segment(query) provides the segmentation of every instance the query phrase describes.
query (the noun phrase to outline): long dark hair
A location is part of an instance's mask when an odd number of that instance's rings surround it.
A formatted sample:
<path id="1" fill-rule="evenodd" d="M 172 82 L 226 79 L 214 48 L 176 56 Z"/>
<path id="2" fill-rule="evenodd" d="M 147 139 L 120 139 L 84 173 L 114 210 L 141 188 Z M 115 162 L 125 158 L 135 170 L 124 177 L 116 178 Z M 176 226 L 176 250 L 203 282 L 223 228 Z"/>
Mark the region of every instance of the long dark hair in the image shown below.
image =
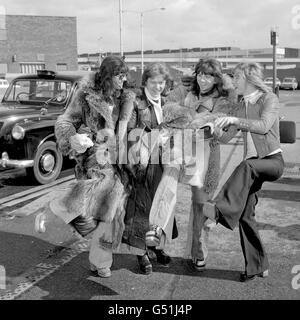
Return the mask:
<path id="1" fill-rule="evenodd" d="M 191 89 L 192 93 L 198 97 L 200 93 L 201 94 L 199 85 L 197 81 L 197 75 L 201 72 L 209 74 L 215 77 L 216 81 L 216 83 L 211 91 L 217 90 L 220 96 L 224 96 L 228 95 L 228 92 L 223 89 L 222 72 L 222 68 L 221 63 L 217 60 L 213 58 L 204 58 L 199 60 L 195 67 L 194 74 L 194 78 L 192 82 L 192 87 Z"/>
<path id="2" fill-rule="evenodd" d="M 112 95 L 114 91 L 113 81 L 112 77 L 118 75 L 121 73 L 128 73 L 128 68 L 124 61 L 121 57 L 115 56 L 107 56 L 102 62 L 99 70 L 95 75 L 95 82 L 94 89 L 98 91 L 102 91 L 102 92 L 104 96 L 108 97 Z"/>

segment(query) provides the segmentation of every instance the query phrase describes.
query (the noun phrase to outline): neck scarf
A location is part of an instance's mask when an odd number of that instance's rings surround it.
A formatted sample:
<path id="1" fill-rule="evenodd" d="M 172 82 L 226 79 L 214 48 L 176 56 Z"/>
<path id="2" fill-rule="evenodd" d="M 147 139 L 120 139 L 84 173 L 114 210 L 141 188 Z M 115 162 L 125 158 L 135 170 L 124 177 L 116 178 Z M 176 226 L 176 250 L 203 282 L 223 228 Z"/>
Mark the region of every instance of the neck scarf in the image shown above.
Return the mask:
<path id="1" fill-rule="evenodd" d="M 145 88 L 145 94 L 150 103 L 153 105 L 157 120 L 158 124 L 161 124 L 163 121 L 163 114 L 161 106 L 161 96 L 158 97 L 158 99 L 153 98 L 146 87 Z"/>

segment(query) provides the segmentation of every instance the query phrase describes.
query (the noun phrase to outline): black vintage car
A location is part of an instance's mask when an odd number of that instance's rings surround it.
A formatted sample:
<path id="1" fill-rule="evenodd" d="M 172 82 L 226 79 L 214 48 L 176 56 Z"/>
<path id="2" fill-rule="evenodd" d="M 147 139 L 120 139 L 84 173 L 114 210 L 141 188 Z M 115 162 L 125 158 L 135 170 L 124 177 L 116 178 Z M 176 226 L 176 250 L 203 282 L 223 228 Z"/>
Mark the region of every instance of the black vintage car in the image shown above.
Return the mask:
<path id="1" fill-rule="evenodd" d="M 73 72 L 57 73 L 52 71 L 44 70 L 39 70 L 37 74 L 25 75 L 20 76 L 12 81 L 3 98 L 0 107 L 0 167 L 9 168 L 25 168 L 28 176 L 33 177 L 39 184 L 46 184 L 56 180 L 61 171 L 63 160 L 62 154 L 57 150 L 54 132 L 54 125 L 58 116 L 63 113 L 70 102 L 78 86 L 79 81 L 85 77 L 90 78 L 93 73 Z"/>

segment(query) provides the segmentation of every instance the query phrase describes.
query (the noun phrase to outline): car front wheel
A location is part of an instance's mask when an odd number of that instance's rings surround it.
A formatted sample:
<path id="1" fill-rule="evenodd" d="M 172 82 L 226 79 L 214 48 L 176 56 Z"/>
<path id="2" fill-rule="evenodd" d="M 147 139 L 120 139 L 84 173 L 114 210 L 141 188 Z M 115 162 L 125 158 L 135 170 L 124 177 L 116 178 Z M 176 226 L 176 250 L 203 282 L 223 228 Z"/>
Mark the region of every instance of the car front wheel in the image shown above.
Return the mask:
<path id="1" fill-rule="evenodd" d="M 61 172 L 63 160 L 62 154 L 58 151 L 56 147 L 56 143 L 52 141 L 47 141 L 40 146 L 37 150 L 34 160 L 34 166 L 31 168 L 27 168 L 27 175 L 34 178 L 39 184 L 47 184 L 56 180 Z"/>

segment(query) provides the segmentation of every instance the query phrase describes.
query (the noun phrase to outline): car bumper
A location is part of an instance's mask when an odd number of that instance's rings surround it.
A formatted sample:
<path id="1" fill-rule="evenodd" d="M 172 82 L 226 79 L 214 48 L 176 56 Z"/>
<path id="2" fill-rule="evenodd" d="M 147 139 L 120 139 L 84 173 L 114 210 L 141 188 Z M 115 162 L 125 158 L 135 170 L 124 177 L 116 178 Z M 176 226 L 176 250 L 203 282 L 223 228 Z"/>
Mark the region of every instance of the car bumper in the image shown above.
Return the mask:
<path id="1" fill-rule="evenodd" d="M 0 159 L 0 166 L 4 168 L 26 168 L 33 167 L 34 163 L 34 160 L 17 160 L 9 159 L 9 157 L 7 153 L 5 152 L 3 152 Z"/>
<path id="2" fill-rule="evenodd" d="M 293 89 L 295 88 L 291 85 L 282 85 L 281 88 L 284 89 Z"/>

